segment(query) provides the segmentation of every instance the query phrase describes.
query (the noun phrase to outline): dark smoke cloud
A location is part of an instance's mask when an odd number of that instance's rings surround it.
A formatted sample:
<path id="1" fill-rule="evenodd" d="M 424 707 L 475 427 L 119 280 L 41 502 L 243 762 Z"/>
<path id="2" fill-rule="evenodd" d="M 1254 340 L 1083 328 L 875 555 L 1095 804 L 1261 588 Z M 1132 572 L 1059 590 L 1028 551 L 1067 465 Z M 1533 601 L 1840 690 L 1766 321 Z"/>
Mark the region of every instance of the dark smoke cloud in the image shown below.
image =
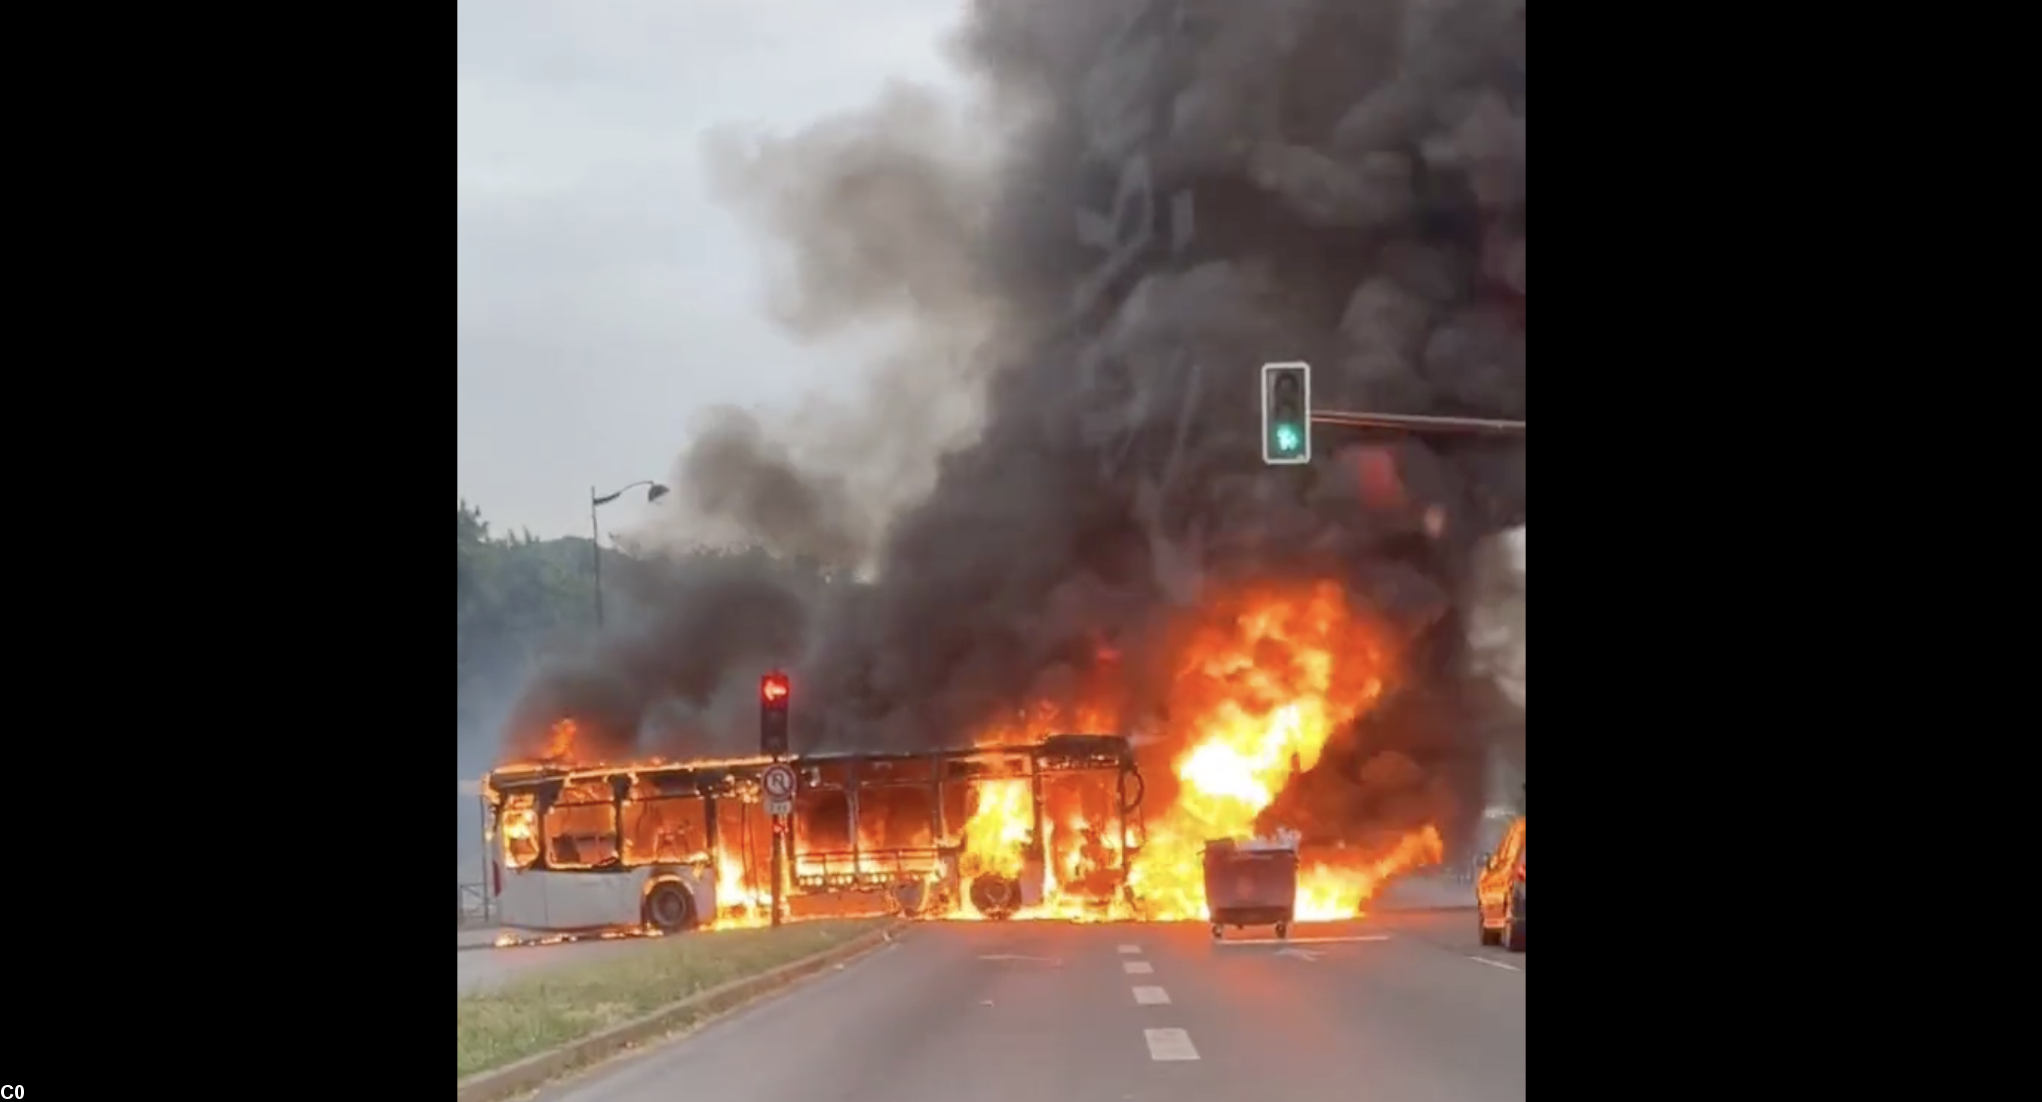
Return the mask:
<path id="1" fill-rule="evenodd" d="M 756 421 L 741 411 L 723 410 L 715 423 L 705 426 L 680 461 L 677 481 L 697 516 L 722 522 L 731 530 L 788 555 L 826 563 L 856 562 L 866 542 L 842 479 L 825 472 L 802 472 L 787 453 L 764 438 Z"/>
<path id="2" fill-rule="evenodd" d="M 1268 470 L 1257 462 L 1257 364 L 1309 359 L 1316 405 L 1523 417 L 1525 410 L 1525 3 L 1515 0 L 974 0 L 955 51 L 985 95 L 971 116 L 914 89 L 891 88 L 871 107 L 787 137 L 721 135 L 709 145 L 720 193 L 771 240 L 781 261 L 772 311 L 798 339 L 867 338 L 883 347 L 862 405 L 770 433 L 739 424 L 698 437 L 676 474 L 694 511 L 774 551 L 864 569 L 868 583 L 831 585 L 812 601 L 763 576 L 734 576 L 658 594 L 656 650 L 615 649 L 577 682 L 625 728 L 667 695 L 694 702 L 756 677 L 759 656 L 798 661 L 797 737 L 806 744 L 923 745 L 952 740 L 1025 699 L 1097 683 L 1102 646 L 1122 654 L 1115 677 L 1135 713 L 1154 705 L 1151 645 L 1174 609 L 1228 578 L 1337 571 L 1358 600 L 1420 637 L 1414 686 L 1336 751 L 1294 801 L 1361 788 L 1380 806 L 1403 809 L 1480 780 L 1455 702 L 1465 663 L 1457 638 L 1467 552 L 1482 535 L 1521 521 L 1525 488 L 1522 444 L 1405 440 L 1365 453 L 1361 441 L 1320 430 L 1313 470 Z M 962 435 L 969 442 L 932 465 L 933 449 Z"/>
<path id="3" fill-rule="evenodd" d="M 549 729 L 558 718 L 572 717 L 579 732 L 572 753 L 587 760 L 623 761 L 649 751 L 726 755 L 748 754 L 756 750 L 756 720 L 749 744 L 738 735 L 737 713 L 753 702 L 747 685 L 741 694 L 730 682 L 729 671 L 743 668 L 754 676 L 802 645 L 815 593 L 803 590 L 800 575 L 757 554 L 700 555 L 628 568 L 630 561 L 613 555 L 604 581 L 621 618 L 588 655 L 553 662 L 529 682 L 507 726 L 506 748 L 516 757 L 533 756 L 545 746 Z"/>

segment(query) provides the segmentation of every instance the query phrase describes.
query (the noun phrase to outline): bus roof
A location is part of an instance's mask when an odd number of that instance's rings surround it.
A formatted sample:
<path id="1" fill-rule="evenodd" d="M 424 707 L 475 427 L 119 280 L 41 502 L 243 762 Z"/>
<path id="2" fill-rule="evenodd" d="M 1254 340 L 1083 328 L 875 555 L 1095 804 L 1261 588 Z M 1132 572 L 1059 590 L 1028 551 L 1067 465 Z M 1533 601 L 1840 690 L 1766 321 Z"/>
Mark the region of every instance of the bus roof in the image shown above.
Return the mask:
<path id="1" fill-rule="evenodd" d="M 1131 743 L 1125 736 L 1110 734 L 1070 733 L 1051 735 L 1039 740 L 917 750 L 849 750 L 819 751 L 797 755 L 792 759 L 796 764 L 844 761 L 868 761 L 935 759 L 1024 754 L 1069 757 L 1120 756 L 1130 751 Z"/>
<path id="2" fill-rule="evenodd" d="M 649 773 L 742 773 L 755 772 L 772 763 L 773 758 L 759 757 L 673 761 L 651 759 L 643 762 L 624 764 L 594 763 L 573 764 L 543 761 L 508 765 L 491 772 L 484 782 L 486 786 L 500 787 L 504 785 L 570 779 L 593 779 L 619 775 Z"/>
<path id="3" fill-rule="evenodd" d="M 1078 765 L 1129 760 L 1133 746 L 1125 736 L 1110 734 L 1072 734 L 1051 735 L 1036 741 L 921 750 L 830 750 L 796 754 L 787 759 L 792 766 L 846 762 L 962 759 L 1014 755 L 1032 755 Z M 484 789 L 527 786 L 557 781 L 593 779 L 623 775 L 707 774 L 717 779 L 755 776 L 776 759 L 754 756 L 738 758 L 668 761 L 656 759 L 630 764 L 593 763 L 580 765 L 543 762 L 514 764 L 494 770 L 483 783 Z"/>

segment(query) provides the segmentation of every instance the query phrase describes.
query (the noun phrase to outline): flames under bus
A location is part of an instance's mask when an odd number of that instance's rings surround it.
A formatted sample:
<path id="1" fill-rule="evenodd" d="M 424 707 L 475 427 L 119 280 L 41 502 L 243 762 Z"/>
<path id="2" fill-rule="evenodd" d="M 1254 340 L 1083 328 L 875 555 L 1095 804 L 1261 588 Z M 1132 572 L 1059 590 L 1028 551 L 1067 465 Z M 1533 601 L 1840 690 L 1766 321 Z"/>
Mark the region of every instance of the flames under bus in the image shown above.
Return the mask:
<path id="1" fill-rule="evenodd" d="M 1142 843 L 1142 781 L 1127 739 L 1114 735 L 1055 735 L 1041 741 L 945 751 L 816 753 L 792 759 L 802 779 L 796 799 L 786 893 L 790 916 L 901 913 L 918 916 L 1007 918 L 1055 896 L 1079 908 L 1106 908 L 1127 897 L 1128 870 Z M 719 919 L 762 920 L 770 893 L 771 824 L 763 809 L 760 777 L 768 758 L 577 770 L 542 766 L 500 770 L 486 784 L 493 828 L 491 889 L 506 927 L 555 932 L 642 927 L 669 933 Z"/>

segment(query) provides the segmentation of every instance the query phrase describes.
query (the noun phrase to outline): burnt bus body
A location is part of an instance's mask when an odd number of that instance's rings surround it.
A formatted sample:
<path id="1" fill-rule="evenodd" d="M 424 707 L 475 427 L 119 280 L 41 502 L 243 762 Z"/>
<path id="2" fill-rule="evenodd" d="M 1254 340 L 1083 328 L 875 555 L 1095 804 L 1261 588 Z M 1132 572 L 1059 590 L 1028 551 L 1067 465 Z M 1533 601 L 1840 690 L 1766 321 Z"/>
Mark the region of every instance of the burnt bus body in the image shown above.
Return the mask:
<path id="1" fill-rule="evenodd" d="M 1002 919 L 1041 902 L 1053 876 L 1063 896 L 1106 906 L 1126 892 L 1128 867 L 1142 846 L 1142 781 L 1128 739 L 1115 735 L 1058 735 L 1034 742 L 935 751 L 811 753 L 791 758 L 801 780 L 795 799 L 787 907 L 792 916 L 900 913 L 931 918 L 966 913 Z M 634 929 L 678 933 L 729 915 L 758 919 L 770 900 L 773 825 L 766 813 L 760 777 L 772 759 L 762 758 L 580 767 L 544 763 L 500 768 L 485 781 L 491 866 L 489 891 L 506 927 L 558 933 Z M 989 785 L 1021 786 L 1023 829 L 998 850 L 997 868 L 972 868 L 965 828 Z M 1052 823 L 1078 817 L 1096 825 L 1082 837 L 1059 837 Z"/>
<path id="2" fill-rule="evenodd" d="M 507 767 L 493 772 L 485 782 L 491 867 L 490 891 L 504 926 L 555 933 L 638 928 L 665 933 L 691 929 L 746 901 L 718 897 L 723 868 L 734 863 L 755 884 L 766 885 L 771 834 L 760 808 L 759 777 L 770 759 L 752 758 L 621 767 L 573 767 L 545 763 Z"/>
<path id="3" fill-rule="evenodd" d="M 999 920 L 1041 903 L 1053 878 L 1063 898 L 1078 897 L 1102 909 L 1125 894 L 1128 868 L 1143 844 L 1142 781 L 1128 740 L 1118 735 L 1065 734 L 1034 742 L 935 751 L 810 753 L 794 759 L 802 780 L 796 799 L 790 911 L 797 915 L 850 914 L 890 911 L 927 918 L 966 913 Z M 992 867 L 973 867 L 965 828 L 991 785 L 1024 786 L 1026 829 Z M 1096 827 L 1087 836 L 1056 836 L 1057 810 L 1083 808 Z M 1083 877 L 1057 876 L 1057 871 L 1084 864 Z M 1086 846 L 1094 861 L 1077 861 L 1077 847 Z"/>

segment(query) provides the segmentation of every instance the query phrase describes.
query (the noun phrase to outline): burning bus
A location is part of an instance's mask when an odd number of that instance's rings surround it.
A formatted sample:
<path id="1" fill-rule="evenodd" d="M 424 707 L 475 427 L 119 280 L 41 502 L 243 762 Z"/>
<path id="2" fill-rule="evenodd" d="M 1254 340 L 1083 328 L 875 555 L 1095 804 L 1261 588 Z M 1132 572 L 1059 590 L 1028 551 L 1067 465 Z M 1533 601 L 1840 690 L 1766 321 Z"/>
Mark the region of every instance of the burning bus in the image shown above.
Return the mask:
<path id="1" fill-rule="evenodd" d="M 790 915 L 900 913 L 922 917 L 1003 919 L 1046 910 L 1071 917 L 1138 912 L 1129 874 L 1144 837 L 1141 776 L 1129 740 L 1116 734 L 1060 734 L 1033 741 L 931 751 L 814 753 L 791 759 L 800 776 L 785 894 Z M 491 885 L 504 926 L 567 934 L 635 929 L 665 933 L 711 924 L 745 925 L 770 919 L 772 822 L 764 812 L 760 775 L 773 759 L 761 757 L 608 767 L 537 764 L 499 768 L 484 785 L 490 811 Z"/>
<path id="2" fill-rule="evenodd" d="M 892 912 L 932 918 L 1207 919 L 1202 860 L 1208 842 L 1284 828 L 1301 832 L 1297 921 L 1353 918 L 1389 880 L 1443 859 L 1441 829 L 1458 811 L 1416 756 L 1426 746 L 1409 733 L 1380 747 L 1356 724 L 1397 687 L 1400 637 L 1350 604 L 1337 583 L 1246 583 L 1208 591 L 1173 634 L 1166 715 L 1131 723 L 1107 699 L 1034 706 L 976 733 L 967 748 L 877 752 L 806 752 L 789 757 L 799 776 L 784 893 L 792 916 Z M 489 779 L 491 883 L 506 926 L 543 930 L 646 928 L 663 931 L 768 921 L 773 833 L 760 782 L 770 757 L 599 766 L 573 720 L 561 719 L 533 744 L 534 764 L 501 767 Z M 1138 730 L 1143 737 L 1052 732 Z M 1328 754 L 1338 731 L 1348 731 L 1346 746 Z"/>
<path id="3" fill-rule="evenodd" d="M 751 884 L 765 884 L 771 830 L 759 810 L 759 777 L 770 758 L 651 764 L 621 768 L 537 764 L 508 766 L 494 772 L 484 781 L 490 861 L 490 891 L 505 927 L 556 932 L 588 932 L 640 927 L 649 931 L 675 932 L 711 922 L 727 908 L 748 904 Z"/>
<path id="4" fill-rule="evenodd" d="M 1143 840 L 1142 778 L 1128 739 L 1110 734 L 1057 734 L 1035 741 L 918 752 L 809 754 L 796 760 L 803 776 L 794 815 L 793 914 L 833 910 L 871 893 L 885 894 L 887 908 L 918 916 L 1002 919 L 1049 906 L 1073 918 L 1130 906 L 1129 873 Z"/>

